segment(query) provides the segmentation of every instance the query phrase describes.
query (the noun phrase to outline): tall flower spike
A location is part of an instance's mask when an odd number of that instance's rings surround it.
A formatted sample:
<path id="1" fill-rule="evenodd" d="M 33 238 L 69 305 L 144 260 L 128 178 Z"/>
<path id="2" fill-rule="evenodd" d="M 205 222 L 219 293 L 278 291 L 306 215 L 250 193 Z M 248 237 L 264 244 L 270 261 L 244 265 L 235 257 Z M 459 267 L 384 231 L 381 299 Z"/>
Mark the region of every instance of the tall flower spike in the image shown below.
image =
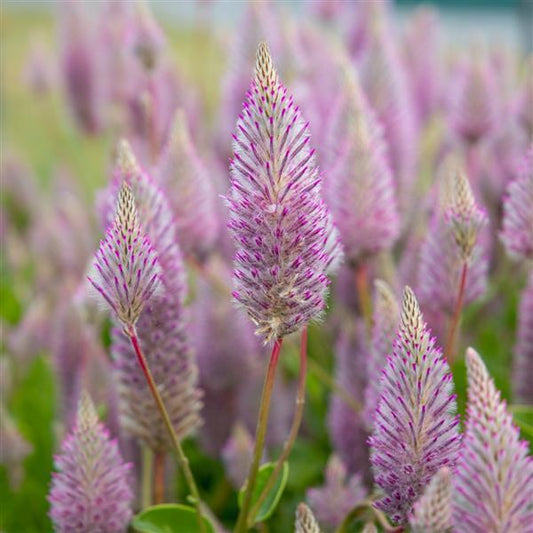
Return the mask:
<path id="1" fill-rule="evenodd" d="M 508 254 L 512 257 L 518 259 L 533 259 L 533 146 L 520 165 L 515 179 L 509 184 L 506 197 L 503 206 L 503 229 L 501 237 Z"/>
<path id="2" fill-rule="evenodd" d="M 515 401 L 529 404 L 533 404 L 533 382 L 531 378 L 533 375 L 533 269 L 529 276 L 528 284 L 522 295 L 518 316 L 519 322 L 517 336 L 517 342 L 514 353 L 514 366 L 513 381 Z"/>
<path id="3" fill-rule="evenodd" d="M 230 210 L 229 225 L 237 247 L 234 264 L 234 298 L 246 311 L 256 326 L 256 333 L 269 342 L 298 330 L 322 312 L 329 280 L 326 273 L 341 252 L 329 213 L 320 195 L 321 182 L 313 151 L 309 146 L 309 131 L 287 90 L 278 80 L 267 45 L 261 42 L 258 49 L 255 76 L 237 123 L 237 132 L 234 138 L 234 157 L 231 164 L 231 185 L 227 200 Z"/>
<path id="4" fill-rule="evenodd" d="M 158 258 L 159 268 L 160 288 L 142 310 L 136 326 L 139 341 L 170 418 L 178 439 L 182 439 L 191 433 L 200 424 L 201 394 L 197 387 L 198 373 L 186 331 L 187 321 L 184 306 L 186 291 L 185 273 L 182 256 L 176 240 L 176 229 L 170 207 L 165 196 L 148 175 L 140 169 L 128 144 L 122 141 L 119 150 L 117 170 L 108 193 L 112 198 L 123 182 L 128 183 L 135 197 L 139 218 Z M 171 448 L 168 433 L 141 369 L 130 341 L 116 326 L 112 332 L 111 352 L 115 360 L 115 367 L 118 385 L 120 415 L 123 426 L 131 434 L 141 439 L 155 451 L 163 451 Z"/>
<path id="5" fill-rule="evenodd" d="M 131 508 L 133 494 L 129 477 L 131 465 L 124 463 L 115 440 L 110 440 L 108 432 L 99 422 L 93 403 L 87 394 L 83 394 L 79 404 L 76 422 L 73 430 L 62 443 L 60 454 L 55 457 L 55 465 L 58 472 L 54 473 L 49 498 L 51 505 L 50 515 L 56 530 L 61 533 L 76 531 L 111 531 L 119 533 L 125 531 L 132 515 Z"/>
<path id="6" fill-rule="evenodd" d="M 162 156 L 158 170 L 158 175 L 161 185 L 167 193 L 168 198 L 175 216 L 179 242 L 183 253 L 187 256 L 193 255 L 198 260 L 203 261 L 213 246 L 218 232 L 218 225 L 215 187 L 203 163 L 198 154 L 191 138 L 185 112 L 181 109 L 176 112 L 170 140 Z"/>
<path id="7" fill-rule="evenodd" d="M 133 328 L 138 320 L 143 308 L 157 290 L 160 282 L 160 268 L 156 252 L 141 227 L 133 194 L 129 185 L 124 182 L 119 191 L 114 220 L 109 229 L 96 254 L 92 271 L 88 277 L 91 284 L 107 302 L 124 328 Z M 127 168 L 129 161 L 120 158 L 118 165 Z"/>
<path id="8" fill-rule="evenodd" d="M 468 180 L 466 176 L 462 170 L 458 169 L 449 177 L 452 181 L 450 188 L 450 195 L 449 204 L 445 211 L 445 218 L 451 229 L 460 252 L 461 259 L 466 262 L 470 261 L 474 247 L 477 241 L 478 233 L 480 229 L 487 220 L 483 212 L 477 205 Z"/>
<path id="9" fill-rule="evenodd" d="M 314 510 L 317 517 L 323 525 L 332 529 L 336 529 L 352 508 L 366 497 L 367 493 L 359 474 L 354 474 L 347 480 L 347 470 L 338 456 L 334 455 L 329 460 L 326 469 L 325 478 L 325 482 L 323 486 L 310 489 L 307 492 L 307 499 Z"/>
<path id="10" fill-rule="evenodd" d="M 409 523 L 412 533 L 448 533 L 451 529 L 451 514 L 452 480 L 451 472 L 448 468 L 444 467 L 435 474 L 420 499 L 414 504 L 412 513 L 409 519 Z"/>
<path id="11" fill-rule="evenodd" d="M 344 66 L 345 77 L 342 95 L 331 120 L 332 141 L 330 173 L 324 183 L 325 196 L 337 225 L 347 260 L 352 264 L 356 264 L 381 251 L 391 247 L 398 235 L 399 229 L 399 221 L 393 179 L 388 163 L 382 128 L 367 102 L 352 66 Z"/>
<path id="12" fill-rule="evenodd" d="M 436 472 L 443 466 L 454 466 L 460 443 L 458 428 L 458 419 L 454 414 L 456 407 L 455 396 L 452 392 L 452 375 L 447 364 L 424 322 L 414 292 L 407 286 L 404 292 L 400 323 L 394 344 L 393 353 L 388 361 L 381 378 L 381 396 L 375 416 L 374 431 L 369 441 L 376 484 L 386 493 L 376 504 L 378 508 L 390 514 L 394 522 L 404 525 L 413 505 Z"/>
<path id="13" fill-rule="evenodd" d="M 372 429 L 375 410 L 378 404 L 380 395 L 380 377 L 382 370 L 385 366 L 387 359 L 392 352 L 394 339 L 398 326 L 400 314 L 399 307 L 396 297 L 389 286 L 383 280 L 376 280 L 375 289 L 372 334 L 369 357 L 367 359 L 367 384 L 365 392 L 365 419 L 368 429 Z"/>
<path id="14" fill-rule="evenodd" d="M 321 533 L 320 528 L 310 508 L 304 503 L 299 503 L 296 513 L 295 529 L 295 533 Z"/>
<path id="15" fill-rule="evenodd" d="M 468 386 L 467 422 L 463 444 L 454 479 L 453 520 L 454 530 L 458 533 L 494 533 L 506 531 L 530 531 L 533 523 L 533 461 L 528 455 L 528 442 L 519 440 L 519 429 L 513 425 L 512 419 L 481 358 L 475 350 L 469 348 L 466 355 Z"/>

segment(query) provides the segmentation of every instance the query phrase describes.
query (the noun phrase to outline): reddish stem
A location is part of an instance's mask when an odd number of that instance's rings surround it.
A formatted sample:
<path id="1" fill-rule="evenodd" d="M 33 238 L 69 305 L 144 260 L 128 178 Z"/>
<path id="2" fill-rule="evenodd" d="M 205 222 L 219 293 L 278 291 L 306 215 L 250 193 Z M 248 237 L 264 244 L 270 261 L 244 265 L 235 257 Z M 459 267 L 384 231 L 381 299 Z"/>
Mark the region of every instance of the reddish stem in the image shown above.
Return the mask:
<path id="1" fill-rule="evenodd" d="M 460 281 L 457 298 L 453 316 L 446 341 L 444 354 L 449 363 L 453 363 L 453 355 L 456 333 L 458 329 L 461 312 L 462 311 L 466 282 L 468 266 L 466 261 L 465 261 L 462 268 Z"/>
<path id="2" fill-rule="evenodd" d="M 154 504 L 160 504 L 164 502 L 164 489 L 165 475 L 164 477 L 165 469 L 165 452 L 160 452 L 155 454 L 154 465 Z"/>
<path id="3" fill-rule="evenodd" d="M 243 533 L 247 527 L 247 520 L 250 508 L 253 491 L 257 477 L 260 461 L 262 456 L 267 427 L 270 405 L 276 370 L 283 339 L 278 337 L 273 346 L 267 371 L 264 382 L 262 395 L 256 430 L 255 442 L 253 458 L 246 483 L 243 504 L 241 508 L 235 529 L 235 533 Z"/>

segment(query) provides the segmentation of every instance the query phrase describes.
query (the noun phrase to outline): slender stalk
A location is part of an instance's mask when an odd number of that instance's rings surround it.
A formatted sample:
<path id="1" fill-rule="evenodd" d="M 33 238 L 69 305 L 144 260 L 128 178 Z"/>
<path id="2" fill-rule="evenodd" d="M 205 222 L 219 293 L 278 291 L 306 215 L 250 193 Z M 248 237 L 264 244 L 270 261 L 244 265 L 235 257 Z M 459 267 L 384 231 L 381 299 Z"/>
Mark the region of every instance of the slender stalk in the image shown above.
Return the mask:
<path id="1" fill-rule="evenodd" d="M 251 509 L 249 516 L 248 527 L 252 527 L 253 523 L 253 518 L 259 510 L 279 476 L 285 462 L 288 458 L 298 434 L 303 416 L 305 401 L 305 391 L 307 367 L 307 326 L 302 331 L 301 337 L 300 354 L 300 365 L 294 415 L 289 435 L 284 444 L 283 450 L 278 459 L 275 467 L 268 479 L 257 501 Z"/>
<path id="2" fill-rule="evenodd" d="M 173 426 L 161 396 L 154 380 L 146 359 L 141 349 L 135 328 L 132 326 L 126 332 L 129 337 L 138 359 L 140 365 L 169 434 L 173 443 L 178 461 L 184 473 L 186 480 L 195 508 L 196 508 L 200 531 L 205 533 L 205 526 L 202 516 L 200 496 L 187 458 L 174 430 Z"/>
<path id="3" fill-rule="evenodd" d="M 152 484 L 153 462 L 153 454 L 151 450 L 148 446 L 144 445 L 143 444 L 141 452 L 142 456 L 141 493 L 141 506 L 143 509 L 150 506 L 152 503 Z"/>
<path id="4" fill-rule="evenodd" d="M 451 363 L 453 360 L 453 355 L 456 333 L 458 329 L 463 303 L 466 281 L 468 266 L 466 262 L 464 262 L 462 268 L 460 282 L 453 316 L 448 333 L 444 353 L 445 358 Z"/>
<path id="5" fill-rule="evenodd" d="M 260 462 L 262 455 L 266 433 L 272 393 L 277 365 L 283 340 L 282 338 L 278 338 L 275 342 L 272 350 L 263 388 L 259 413 L 257 423 L 253 459 L 250 467 L 246 484 L 242 508 L 241 508 L 235 529 L 235 533 L 242 533 L 246 531 L 247 527 L 247 521 L 250 508 L 253 491 L 257 477 Z"/>
<path id="6" fill-rule="evenodd" d="M 308 363 L 310 371 L 316 375 L 321 381 L 341 398 L 347 406 L 349 406 L 354 412 L 359 413 L 362 411 L 362 405 L 341 385 L 330 376 L 328 372 L 321 367 L 320 364 L 309 358 Z"/>
<path id="7" fill-rule="evenodd" d="M 372 320 L 372 309 L 368 278 L 368 266 L 366 262 L 363 262 L 356 266 L 355 273 L 355 282 L 362 313 L 365 321 L 367 335 L 370 335 Z"/>
<path id="8" fill-rule="evenodd" d="M 165 462 L 165 452 L 159 452 L 155 454 L 154 469 L 154 504 L 160 504 L 164 502 L 164 484 Z"/>

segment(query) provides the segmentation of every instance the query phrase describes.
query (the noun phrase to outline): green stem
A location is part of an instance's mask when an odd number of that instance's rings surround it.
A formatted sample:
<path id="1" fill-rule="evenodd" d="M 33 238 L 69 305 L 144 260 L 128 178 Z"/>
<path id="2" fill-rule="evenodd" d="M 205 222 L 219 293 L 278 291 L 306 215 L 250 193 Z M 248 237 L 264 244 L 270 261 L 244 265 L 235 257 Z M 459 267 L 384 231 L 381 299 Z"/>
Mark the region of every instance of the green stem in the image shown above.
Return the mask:
<path id="1" fill-rule="evenodd" d="M 141 503 L 141 507 L 144 509 L 150 506 L 152 502 L 152 484 L 153 462 L 153 454 L 151 450 L 148 446 L 144 445 L 143 444 L 141 452 L 142 468 Z"/>
<path id="2" fill-rule="evenodd" d="M 450 364 L 453 360 L 453 355 L 456 333 L 458 329 L 463 303 L 468 267 L 466 260 L 462 267 L 461 275 L 456 303 L 452 320 L 450 326 L 445 346 L 444 355 Z"/>
<path id="3" fill-rule="evenodd" d="M 330 376 L 328 372 L 321 367 L 321 365 L 312 359 L 308 359 L 309 370 L 318 377 L 321 381 L 341 398 L 347 406 L 349 406 L 354 412 L 359 413 L 362 411 L 362 406 L 352 395 Z"/>
<path id="4" fill-rule="evenodd" d="M 253 506 L 249 514 L 248 527 L 252 527 L 253 523 L 253 519 L 257 514 L 259 510 L 279 476 L 289 456 L 297 437 L 303 416 L 305 401 L 305 391 L 307 367 L 307 326 L 302 331 L 301 337 L 300 354 L 300 365 L 298 381 L 298 386 L 296 399 L 294 416 L 288 438 L 285 442 L 282 452 L 279 457 L 275 467 L 268 479 L 257 501 Z"/>
<path id="5" fill-rule="evenodd" d="M 165 456 L 165 452 L 159 452 L 155 454 L 154 463 L 154 504 L 160 504 L 164 502 L 164 488 Z"/>
<path id="6" fill-rule="evenodd" d="M 244 533 L 247 528 L 247 522 L 253 491 L 257 477 L 260 462 L 262 455 L 266 433 L 272 393 L 277 365 L 283 340 L 282 338 L 277 338 L 272 349 L 272 350 L 263 388 L 259 413 L 257 423 L 253 459 L 249 471 L 246 483 L 243 504 L 239 514 L 235 529 L 235 533 Z"/>
<path id="7" fill-rule="evenodd" d="M 365 322 L 367 335 L 370 335 L 372 320 L 372 306 L 368 280 L 368 266 L 366 262 L 363 262 L 356 266 L 355 271 L 355 282 L 361 309 Z"/>
<path id="8" fill-rule="evenodd" d="M 174 446 L 179 464 L 183 471 L 196 509 L 200 532 L 205 533 L 205 527 L 202 515 L 200 496 L 187 458 L 176 434 L 165 406 L 145 357 L 140 346 L 138 337 L 134 326 L 132 326 L 126 332 L 130 339 L 147 382 Z"/>

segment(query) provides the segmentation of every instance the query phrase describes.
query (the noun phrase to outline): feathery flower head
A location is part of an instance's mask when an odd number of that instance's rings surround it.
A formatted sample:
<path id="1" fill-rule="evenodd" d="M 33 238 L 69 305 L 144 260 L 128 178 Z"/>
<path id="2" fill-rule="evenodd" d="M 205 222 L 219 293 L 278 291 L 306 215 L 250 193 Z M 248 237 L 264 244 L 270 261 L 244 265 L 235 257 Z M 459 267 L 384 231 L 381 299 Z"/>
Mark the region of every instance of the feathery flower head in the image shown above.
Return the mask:
<path id="1" fill-rule="evenodd" d="M 324 182 L 324 192 L 337 226 L 347 259 L 354 264 L 391 246 L 397 237 L 399 230 L 399 221 L 393 179 L 388 163 L 382 127 L 367 102 L 352 66 L 345 66 L 343 93 L 331 119 L 330 128 L 334 132 L 331 153 L 332 162 L 330 174 Z"/>
<path id="2" fill-rule="evenodd" d="M 373 522 L 367 522 L 364 526 L 361 532 L 362 533 L 378 533 L 378 529 L 377 528 Z"/>
<path id="3" fill-rule="evenodd" d="M 218 233 L 218 223 L 216 201 L 216 190 L 207 170 L 199 156 L 190 134 L 187 117 L 183 110 L 179 109 L 175 115 L 174 122 L 169 142 L 162 155 L 157 174 L 162 186 L 167 193 L 169 202 L 174 212 L 180 246 L 185 256 L 194 255 L 198 260 L 203 261 L 212 248 Z"/>
<path id="4" fill-rule="evenodd" d="M 465 174 L 462 170 L 457 169 L 449 178 L 451 181 L 449 192 L 450 192 L 449 204 L 446 206 L 444 215 L 455 238 L 455 241 L 460 250 L 460 254 L 463 261 L 470 261 L 473 250 L 477 240 L 479 230 L 486 221 L 486 218 L 483 212 L 477 205 L 468 180 Z"/>
<path id="5" fill-rule="evenodd" d="M 234 426 L 230 437 L 226 443 L 222 451 L 222 459 L 229 479 L 235 488 L 242 487 L 247 477 L 249 465 L 253 456 L 253 438 L 243 424 L 237 422 Z"/>
<path id="6" fill-rule="evenodd" d="M 529 405 L 533 404 L 533 382 L 531 378 L 533 374 L 533 269 L 529 276 L 528 284 L 522 295 L 518 316 L 518 322 L 517 343 L 515 349 L 513 380 L 515 400 Z"/>
<path id="7" fill-rule="evenodd" d="M 531 147 L 521 164 L 514 180 L 509 184 L 506 197 L 503 204 L 503 230 L 500 236 L 510 257 L 521 259 L 533 259 L 533 147 Z"/>
<path id="8" fill-rule="evenodd" d="M 295 533 L 321 533 L 320 528 L 310 508 L 304 503 L 300 503 L 297 508 L 296 514 L 295 529 Z"/>
<path id="9" fill-rule="evenodd" d="M 313 151 L 309 146 L 309 131 L 287 90 L 278 80 L 267 45 L 261 42 L 258 49 L 255 76 L 237 123 L 237 132 L 234 138 L 234 157 L 231 164 L 231 185 L 227 200 L 230 211 L 229 227 L 233 235 L 237 248 L 234 265 L 234 298 L 246 311 L 256 326 L 256 332 L 268 342 L 298 330 L 322 312 L 327 288 L 329 281 L 326 273 L 340 254 L 338 240 L 328 211 L 320 195 L 321 182 Z"/>
<path id="10" fill-rule="evenodd" d="M 323 486 L 310 489 L 307 492 L 307 499 L 311 507 L 313 508 L 318 519 L 323 525 L 333 529 L 337 528 L 348 513 L 355 505 L 366 497 L 367 493 L 359 474 L 354 474 L 347 480 L 347 471 L 339 456 L 333 455 L 329 460 L 326 469 L 325 478 L 325 482 Z"/>
<path id="11" fill-rule="evenodd" d="M 414 294 L 407 286 L 404 292 L 400 322 L 394 345 L 393 353 L 388 361 L 381 378 L 381 398 L 375 413 L 374 431 L 369 441 L 376 484 L 386 493 L 376 504 L 378 508 L 390 514 L 394 522 L 402 524 L 406 522 L 412 506 L 437 471 L 444 466 L 453 467 L 460 444 L 457 418 L 454 414 L 456 407 L 455 396 L 452 392 L 452 375 L 440 349 L 436 345 L 424 321 Z"/>
<path id="12" fill-rule="evenodd" d="M 452 476 L 449 468 L 443 467 L 434 475 L 424 492 L 417 502 L 414 504 L 412 513 L 409 519 L 409 523 L 412 533 L 448 533 L 451 529 L 451 511 L 452 489 Z"/>
<path id="13" fill-rule="evenodd" d="M 369 357 L 367 359 L 367 384 L 365 392 L 365 420 L 368 428 L 371 429 L 374 421 L 374 413 L 379 401 L 380 393 L 380 375 L 393 348 L 393 343 L 398 326 L 400 314 L 397 298 L 386 282 L 376 279 L 373 310 L 373 323 Z"/>
<path id="14" fill-rule="evenodd" d="M 468 390 L 467 421 L 463 444 L 454 478 L 453 514 L 452 518 L 455 531 L 459 533 L 495 533 L 505 531 L 530 531 L 533 520 L 533 461 L 528 455 L 528 442 L 519 440 L 519 430 L 513 423 L 512 419 L 481 358 L 475 350 L 468 348 L 466 355 Z"/>
<path id="15" fill-rule="evenodd" d="M 133 193 L 129 185 L 123 181 L 118 196 L 114 220 L 110 227 L 96 254 L 92 272 L 88 277 L 91 284 L 108 303 L 125 329 L 134 327 L 145 305 L 155 293 L 160 282 L 160 268 L 155 250 L 141 227 Z M 126 172 L 130 169 L 131 160 L 124 158 L 122 151 L 119 160 L 119 167 Z"/>
<path id="16" fill-rule="evenodd" d="M 80 400 L 76 422 L 73 430 L 62 443 L 60 454 L 55 457 L 55 465 L 58 472 L 54 472 L 49 497 L 51 505 L 50 516 L 58 532 L 65 533 L 73 531 L 106 531 L 121 532 L 125 531 L 132 515 L 131 508 L 133 497 L 129 475 L 131 464 L 124 463 L 115 440 L 110 440 L 107 430 L 100 424 L 93 404 L 88 395 L 84 393 Z"/>

